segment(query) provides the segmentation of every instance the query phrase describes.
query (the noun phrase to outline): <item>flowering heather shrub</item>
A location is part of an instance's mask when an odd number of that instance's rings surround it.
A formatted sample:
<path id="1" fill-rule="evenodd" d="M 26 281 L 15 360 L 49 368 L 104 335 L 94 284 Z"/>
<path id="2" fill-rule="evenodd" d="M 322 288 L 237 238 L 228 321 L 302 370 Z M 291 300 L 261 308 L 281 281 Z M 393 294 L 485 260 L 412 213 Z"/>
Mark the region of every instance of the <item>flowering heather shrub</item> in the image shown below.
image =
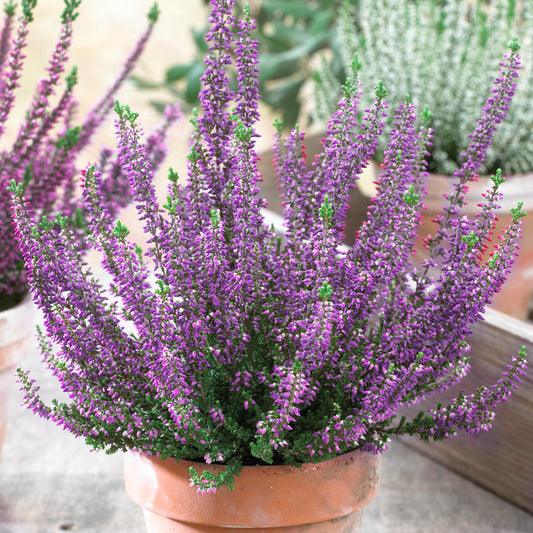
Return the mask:
<path id="1" fill-rule="evenodd" d="M 76 81 L 76 67 L 66 78 L 65 86 L 61 88 L 61 79 L 67 64 L 72 35 L 72 24 L 78 15 L 77 10 L 82 0 L 66 0 L 61 19 L 61 31 L 47 69 L 47 74 L 37 86 L 32 104 L 20 126 L 18 134 L 11 147 L 0 153 L 0 190 L 4 190 L 13 178 L 21 184 L 32 211 L 37 214 L 47 216 L 58 211 L 75 223 L 78 234 L 83 233 L 85 208 L 76 192 L 77 182 L 76 158 L 89 143 L 93 135 L 113 106 L 115 94 L 134 67 L 151 33 L 158 14 L 156 6 L 150 11 L 148 28 L 141 37 L 112 86 L 97 105 L 89 112 L 82 124 L 75 125 L 76 101 L 73 94 Z M 24 63 L 24 49 L 37 0 L 22 0 L 22 16 L 15 25 L 16 4 L 11 0 L 5 4 L 4 23 L 0 37 L 0 137 L 3 132 L 15 99 L 15 93 Z M 27 291 L 27 282 L 21 252 L 16 241 L 10 217 L 9 194 L 2 194 L 0 200 L 0 310 L 16 304 Z M 100 166 L 104 183 L 102 190 L 103 199 L 111 213 L 115 213 L 130 201 L 126 176 L 108 148 L 101 151 Z M 169 122 L 166 118 L 164 126 L 152 135 L 149 153 L 153 164 L 159 164 L 163 158 L 162 144 Z M 56 91 L 60 95 L 54 99 Z"/>
<path id="2" fill-rule="evenodd" d="M 130 449 L 171 458 L 225 463 L 229 468 L 220 477 L 192 471 L 192 480 L 203 492 L 231 482 L 242 465 L 315 463 L 356 448 L 381 453 L 392 435 L 405 434 L 439 440 L 461 431 L 476 432 L 490 427 L 495 405 L 509 397 L 526 365 L 524 352 L 514 358 L 500 381 L 408 419 L 395 417 L 400 409 L 459 381 L 469 370 L 467 335 L 507 275 L 517 251 L 522 211 L 517 207 L 489 262 L 479 259 L 493 226 L 502 178 L 498 172 L 484 198 L 480 216 L 471 220 L 459 216 L 465 190 L 483 162 L 495 129 L 504 116 L 514 91 L 519 64 L 517 43 L 513 41 L 457 175 L 456 189 L 440 219 L 440 229 L 428 245 L 432 253 L 422 266 L 410 262 L 424 191 L 426 147 L 431 133 L 426 125 L 416 129 L 414 107 L 408 102 L 399 107 L 387 147 L 383 174 L 369 216 L 351 249 L 341 248 L 344 215 L 350 187 L 376 149 L 386 107 L 384 86 L 378 84 L 375 100 L 360 124 L 356 124 L 359 89 L 355 80 L 347 80 L 337 111 L 331 116 L 323 150 L 309 173 L 304 169 L 304 136 L 296 129 L 286 138 L 276 137 L 276 167 L 285 204 L 286 233 L 282 238 L 264 224 L 262 212 L 265 202 L 258 196 L 254 124 L 257 120 L 257 45 L 250 35 L 255 26 L 246 10 L 234 43 L 232 0 L 214 0 L 207 39 L 210 46 L 201 95 L 203 114 L 192 118 L 195 128 L 188 157 L 188 181 L 183 185 L 171 169 L 166 204 L 158 205 L 152 183 L 153 169 L 136 118 L 130 108 L 116 104 L 120 166 L 128 177 L 139 216 L 150 239 L 145 253 L 128 240 L 128 228 L 115 220 L 101 198 L 105 182 L 97 164 L 85 171 L 83 198 L 88 214 L 89 244 L 103 253 L 103 264 L 113 279 L 108 287 L 95 276 L 80 256 L 69 219 L 59 216 L 56 223 L 33 219 L 21 183 L 12 185 L 14 215 L 34 297 L 43 312 L 48 340 L 41 336 L 42 355 L 69 399 L 45 404 L 28 373 L 18 370 L 28 408 L 107 452 Z M 227 72 L 233 57 L 239 74 L 236 94 L 229 89 Z"/>
<path id="3" fill-rule="evenodd" d="M 390 88 L 389 105 L 398 106 L 408 93 L 414 104 L 420 107 L 428 105 L 434 115 L 431 124 L 436 133 L 430 151 L 429 169 L 435 173 L 452 174 L 468 145 L 467 134 L 474 130 L 480 108 L 489 95 L 490 84 L 496 72 L 496 60 L 514 34 L 520 37 L 522 61 L 526 65 L 533 65 L 533 5 L 529 2 L 517 2 L 513 0 L 479 0 L 472 2 L 461 0 L 359 0 L 345 5 L 338 20 L 338 36 L 346 73 L 350 71 L 355 51 L 362 66 L 358 76 L 364 87 L 370 87 L 380 78 Z M 525 173 L 533 170 L 533 69 L 527 68 L 522 75 L 506 120 L 498 130 L 481 169 L 482 173 L 494 173 L 499 166 L 506 173 Z M 317 114 L 326 121 L 340 94 L 341 83 L 332 74 L 335 64 L 319 68 L 319 81 L 316 92 Z M 393 127 L 394 115 L 385 119 L 387 133 Z M 371 95 L 366 95 L 361 103 L 371 105 Z"/>

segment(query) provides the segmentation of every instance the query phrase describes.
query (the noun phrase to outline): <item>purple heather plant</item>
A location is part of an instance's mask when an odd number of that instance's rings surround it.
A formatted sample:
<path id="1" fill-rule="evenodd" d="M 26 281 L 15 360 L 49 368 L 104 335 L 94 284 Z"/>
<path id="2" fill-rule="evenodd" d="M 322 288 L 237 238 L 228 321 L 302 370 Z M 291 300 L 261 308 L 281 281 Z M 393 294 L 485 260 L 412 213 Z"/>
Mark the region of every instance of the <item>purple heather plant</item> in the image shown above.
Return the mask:
<path id="1" fill-rule="evenodd" d="M 12 179 L 21 184 L 32 211 L 36 214 L 48 217 L 58 211 L 75 223 L 78 235 L 83 233 L 86 210 L 77 191 L 78 171 L 75 159 L 90 142 L 95 132 L 113 107 L 115 94 L 132 71 L 144 49 L 158 16 L 157 5 L 153 7 L 148 15 L 149 23 L 110 89 L 79 125 L 75 125 L 76 102 L 74 98 L 74 88 L 76 84 L 76 67 L 66 77 L 64 88 L 60 89 L 61 79 L 66 67 L 72 38 L 73 22 L 77 17 L 81 0 L 64 0 L 65 5 L 61 18 L 61 31 L 47 69 L 47 74 L 36 87 L 32 104 L 20 126 L 18 133 L 11 147 L 0 152 L 0 188 L 4 191 Z M 0 37 L 0 137 L 10 116 L 24 63 L 24 49 L 37 0 L 22 0 L 22 13 L 16 24 L 16 4 L 10 0 L 4 6 L 4 23 Z M 10 197 L 4 193 L 0 201 L 0 310 L 8 308 L 19 302 L 27 291 L 27 280 L 21 251 L 16 240 L 10 216 Z M 101 193 L 111 214 L 116 213 L 130 201 L 128 181 L 120 166 L 109 149 L 103 148 L 99 162 L 104 182 Z M 149 157 L 154 165 L 160 164 L 165 153 L 163 142 L 168 127 L 177 117 L 172 113 L 167 115 L 163 127 L 151 136 L 148 148 Z"/>
<path id="2" fill-rule="evenodd" d="M 357 448 L 382 453 L 392 435 L 407 434 L 437 440 L 453 436 L 459 431 L 476 432 L 490 428 L 495 406 L 509 397 L 526 365 L 524 349 L 513 358 L 499 382 L 407 419 L 397 416 L 401 409 L 456 383 L 469 371 L 467 337 L 509 272 L 517 251 L 522 211 L 517 207 L 489 262 L 481 254 L 493 226 L 502 176 L 498 172 L 485 196 L 480 217 L 470 219 L 460 214 L 466 188 L 481 166 L 493 134 L 510 104 L 519 67 L 518 44 L 513 40 L 457 176 L 456 193 L 448 198 L 437 234 L 429 244 L 431 255 L 422 266 L 412 262 L 412 249 L 423 203 L 427 148 L 431 135 L 427 122 L 415 129 L 415 108 L 407 101 L 397 112 L 376 197 L 351 249 L 340 246 L 349 189 L 376 149 L 386 109 L 384 86 L 378 83 L 374 104 L 357 124 L 360 87 L 354 78 L 345 82 L 341 103 L 331 118 L 321 153 L 310 172 L 304 169 L 304 136 L 297 128 L 286 138 L 276 137 L 276 168 L 284 200 L 285 236 L 264 225 L 255 150 L 258 91 L 257 44 L 251 36 L 255 25 L 246 9 L 240 21 L 233 19 L 233 0 L 214 0 L 207 39 L 210 48 L 201 93 L 203 113 L 193 117 L 194 131 L 188 156 L 188 180 L 183 184 L 171 168 L 166 204 L 158 205 L 152 180 L 154 170 L 135 115 L 127 106 L 116 105 L 119 163 L 130 184 L 133 198 L 149 242 L 144 254 L 128 238 L 128 230 L 101 200 L 107 183 L 100 165 L 89 165 L 84 175 L 83 200 L 87 215 L 89 245 L 100 251 L 112 282 L 107 287 L 83 261 L 69 217 L 58 216 L 55 224 L 34 217 L 21 180 L 11 186 L 14 217 L 35 301 L 43 312 L 47 336 L 40 335 L 43 357 L 69 399 L 45 404 L 28 372 L 17 370 L 28 408 L 108 453 L 130 449 L 157 456 L 226 464 L 225 474 L 191 471 L 192 481 L 204 492 L 232 482 L 242 465 L 315 463 Z M 239 84 L 235 94 L 229 88 L 227 70 L 234 58 Z M 238 23 L 236 38 L 230 29 Z"/>

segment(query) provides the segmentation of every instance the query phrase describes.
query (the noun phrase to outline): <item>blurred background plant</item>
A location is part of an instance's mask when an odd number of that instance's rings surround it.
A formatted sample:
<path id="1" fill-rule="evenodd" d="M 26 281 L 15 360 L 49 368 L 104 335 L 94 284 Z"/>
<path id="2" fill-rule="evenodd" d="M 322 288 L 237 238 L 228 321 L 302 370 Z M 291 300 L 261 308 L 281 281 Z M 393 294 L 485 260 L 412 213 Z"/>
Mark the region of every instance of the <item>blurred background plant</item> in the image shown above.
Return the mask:
<path id="1" fill-rule="evenodd" d="M 523 62 L 526 67 L 521 75 L 518 90 L 507 120 L 498 131 L 483 171 L 491 174 L 500 166 L 505 173 L 524 173 L 533 169 L 533 69 L 527 68 L 532 59 L 533 16 L 530 2 L 518 0 L 250 0 L 251 10 L 259 24 L 254 37 L 260 41 L 260 89 L 263 102 L 282 118 L 285 128 L 291 128 L 297 122 L 325 124 L 340 96 L 340 87 L 352 70 L 353 54 L 361 65 L 358 75 L 363 85 L 362 109 L 371 106 L 376 83 L 381 79 L 389 89 L 388 102 L 390 109 L 395 109 L 405 101 L 406 94 L 419 109 L 427 105 L 433 114 L 434 141 L 429 162 L 430 171 L 443 174 L 452 172 L 468 144 L 467 133 L 473 129 L 479 108 L 486 99 L 495 73 L 495 58 L 500 57 L 513 36 L 519 37 Z M 197 106 L 206 45 L 204 41 L 205 27 L 190 29 L 197 53 L 192 61 L 168 66 L 161 82 L 139 77 L 133 78 L 140 89 L 167 89 L 172 96 L 190 108 Z M 167 102 L 160 99 L 150 102 L 161 111 Z M 390 130 L 394 117 L 392 112 L 386 120 L 386 135 Z M 241 0 L 237 3 L 241 8 L 246 2 Z M 195 0 L 207 4 L 209 0 Z"/>
<path id="2" fill-rule="evenodd" d="M 25 63 L 27 41 L 37 2 L 33 0 L 22 0 L 20 6 L 13 0 L 4 3 L 3 22 L 0 27 L 0 139 L 4 141 L 3 137 L 8 125 L 18 127 L 18 133 L 0 149 L 0 189 L 5 192 L 0 198 L 0 312 L 13 307 L 22 301 L 28 289 L 25 266 L 11 220 L 10 200 L 4 189 L 14 180 L 23 188 L 25 198 L 33 213 L 46 217 L 61 212 L 62 216 L 72 220 L 76 227 L 81 251 L 86 230 L 84 209 L 78 193 L 79 171 L 76 158 L 91 142 L 95 133 L 112 110 L 117 93 L 134 68 L 145 48 L 159 14 L 156 3 L 150 10 L 146 27 L 107 91 L 81 120 L 77 114 L 79 103 L 74 93 L 78 81 L 77 70 L 75 66 L 66 74 L 72 43 L 73 23 L 78 17 L 81 0 L 63 0 L 64 7 L 61 16 L 61 29 L 44 75 L 35 87 L 34 95 L 25 115 L 20 119 L 12 114 Z M 126 207 L 130 201 L 129 184 L 118 162 L 118 155 L 104 146 L 99 153 L 98 159 L 103 170 L 107 208 L 114 214 Z M 167 114 L 161 127 L 150 134 L 147 148 L 155 168 L 161 164 L 166 152 L 164 144 L 168 128 L 175 119 Z"/>
<path id="3" fill-rule="evenodd" d="M 251 0 L 237 2 L 241 9 L 245 3 L 250 3 L 252 15 L 257 21 L 258 27 L 253 37 L 259 41 L 260 51 L 260 77 L 259 81 L 262 101 L 280 115 L 286 127 L 292 127 L 301 116 L 304 86 L 308 85 L 321 55 L 326 53 L 329 58 L 329 67 L 339 81 L 343 75 L 339 43 L 336 37 L 336 24 L 342 0 Z M 207 48 L 204 39 L 208 26 L 190 29 L 196 48 L 195 58 L 189 62 L 169 66 L 160 82 L 139 77 L 133 77 L 139 88 L 150 89 L 166 88 L 172 96 L 191 107 L 197 106 L 200 87 L 200 78 L 205 68 L 203 61 Z M 151 103 L 162 111 L 166 102 L 155 100 Z M 350 0 L 351 5 L 356 6 L 360 0 Z M 193 0 L 207 4 L 209 0 Z"/>
<path id="4" fill-rule="evenodd" d="M 514 35 L 520 38 L 522 63 L 526 66 L 521 73 L 516 94 L 506 120 L 498 129 L 483 171 L 492 174 L 500 166 L 505 173 L 524 173 L 533 170 L 533 72 L 532 68 L 533 6 L 529 1 L 504 0 L 348 0 L 343 2 L 335 26 L 341 48 L 331 61 L 324 59 L 315 74 L 315 110 L 318 120 L 329 116 L 340 95 L 341 82 L 350 71 L 355 54 L 361 65 L 358 75 L 365 90 L 362 100 L 363 108 L 370 106 L 375 82 L 382 79 L 388 91 L 389 109 L 396 109 L 408 94 L 412 102 L 420 109 L 427 105 L 433 114 L 432 126 L 435 131 L 429 169 L 435 173 L 450 174 L 469 144 L 467 134 L 474 127 L 478 111 L 489 95 L 490 81 L 496 75 L 495 58 L 499 57 Z M 390 131 L 395 116 L 391 112 L 386 119 L 386 131 Z M 338 58 L 343 62 L 340 77 Z"/>

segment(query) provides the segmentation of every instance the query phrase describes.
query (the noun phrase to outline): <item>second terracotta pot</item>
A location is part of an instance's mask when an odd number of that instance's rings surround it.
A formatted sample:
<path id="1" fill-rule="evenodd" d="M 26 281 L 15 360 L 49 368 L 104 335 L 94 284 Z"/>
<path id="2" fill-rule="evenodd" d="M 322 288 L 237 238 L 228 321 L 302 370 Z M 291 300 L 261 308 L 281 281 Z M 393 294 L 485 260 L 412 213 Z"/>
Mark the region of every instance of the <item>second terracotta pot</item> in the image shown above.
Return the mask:
<path id="1" fill-rule="evenodd" d="M 234 491 L 223 487 L 214 494 L 198 494 L 196 488 L 190 486 L 189 466 L 193 466 L 199 471 L 206 469 L 213 472 L 220 470 L 222 466 L 169 459 L 163 461 L 132 452 L 125 453 L 125 482 L 128 495 L 143 508 L 148 533 L 190 533 L 194 532 L 217 533 L 236 531 L 279 533 L 283 532 L 298 533 L 355 533 L 359 531 L 363 508 L 374 499 L 378 488 L 380 471 L 380 456 L 369 453 L 354 451 L 318 464 L 305 464 L 300 467 L 284 466 L 246 466 L 236 480 Z"/>
<path id="2" fill-rule="evenodd" d="M 13 383 L 15 379 L 13 375 L 14 367 L 21 359 L 27 350 L 32 338 L 34 322 L 34 307 L 31 299 L 28 295 L 21 303 L 14 307 L 0 312 L 0 456 L 6 430 L 8 415 L 9 398 Z"/>
<path id="3" fill-rule="evenodd" d="M 506 176 L 506 181 L 499 187 L 504 197 L 498 204 L 502 207 L 496 213 L 498 218 L 494 227 L 492 240 L 495 245 L 499 241 L 498 235 L 502 234 L 512 218 L 511 209 L 516 208 L 519 202 L 523 202 L 522 210 L 528 214 L 522 221 L 522 238 L 520 242 L 520 251 L 504 285 L 495 296 L 491 306 L 499 311 L 525 321 L 531 311 L 531 304 L 533 297 L 533 174 Z M 430 173 L 426 181 L 428 195 L 423 199 L 426 209 L 422 211 L 423 222 L 418 231 L 418 238 L 415 244 L 416 254 L 414 259 L 422 260 L 426 255 L 423 238 L 436 233 L 438 226 L 434 221 L 437 215 L 444 215 L 443 207 L 446 201 L 444 195 L 454 193 L 455 177 Z M 482 209 L 477 205 L 484 200 L 482 195 L 493 186 L 490 176 L 479 176 L 478 181 L 470 182 L 466 196 L 466 203 L 461 213 L 473 220 Z M 375 193 L 375 183 L 381 172 L 381 166 L 373 161 L 365 174 L 361 176 L 359 187 L 369 198 Z M 488 260 L 492 246 L 483 257 L 484 261 Z M 349 231 L 356 231 L 356 227 L 350 227 Z M 358 209 L 353 204 L 349 209 Z"/>
<path id="4" fill-rule="evenodd" d="M 493 240 L 495 244 L 500 240 L 496 237 L 503 232 L 512 219 L 511 209 L 516 208 L 519 202 L 523 202 L 522 210 L 528 214 L 522 221 L 522 238 L 520 242 L 520 252 L 505 283 L 502 288 L 495 296 L 491 306 L 499 311 L 523 320 L 527 319 L 530 312 L 531 301 L 533 297 L 533 174 L 506 176 L 506 180 L 500 187 L 503 197 L 499 204 L 502 208 L 496 212 L 498 218 L 494 230 Z M 427 210 L 424 216 L 424 222 L 419 231 L 419 236 L 424 236 L 429 233 L 434 234 L 437 226 L 433 221 L 437 214 L 443 214 L 444 194 L 453 192 L 454 178 L 430 173 L 427 183 L 428 187 L 428 194 L 425 200 Z M 490 176 L 480 176 L 478 181 L 470 183 L 463 212 L 472 218 L 481 211 L 477 204 L 483 201 L 482 194 L 492 187 Z M 489 258 L 485 253 L 484 260 Z"/>

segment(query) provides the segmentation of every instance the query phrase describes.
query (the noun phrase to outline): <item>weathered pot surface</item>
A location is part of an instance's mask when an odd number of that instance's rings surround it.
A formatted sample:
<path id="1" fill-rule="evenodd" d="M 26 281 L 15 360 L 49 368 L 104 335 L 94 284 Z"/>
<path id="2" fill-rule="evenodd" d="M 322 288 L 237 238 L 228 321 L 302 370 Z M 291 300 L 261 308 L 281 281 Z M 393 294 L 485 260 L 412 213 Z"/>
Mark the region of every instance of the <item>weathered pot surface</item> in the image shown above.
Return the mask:
<path id="1" fill-rule="evenodd" d="M 7 417 L 9 398 L 12 382 L 14 382 L 13 371 L 14 366 L 19 362 L 26 352 L 32 337 L 34 309 L 31 297 L 27 296 L 21 303 L 14 307 L 0 312 L 0 455 L 5 435 L 7 423 Z"/>
<path id="2" fill-rule="evenodd" d="M 280 532 L 333 532 L 354 533 L 359 531 L 363 507 L 374 499 L 379 484 L 380 456 L 365 452 L 354 451 L 321 463 L 305 464 L 300 467 L 284 466 L 247 466 L 236 480 L 234 490 L 219 489 L 216 494 L 198 494 L 196 488 L 190 486 L 189 466 L 193 466 L 199 471 L 205 469 L 214 472 L 223 468 L 222 466 L 167 459 L 163 461 L 132 452 L 125 453 L 125 478 L 127 494 L 144 510 L 148 533 L 207 531 L 212 532 L 237 530 Z"/>

